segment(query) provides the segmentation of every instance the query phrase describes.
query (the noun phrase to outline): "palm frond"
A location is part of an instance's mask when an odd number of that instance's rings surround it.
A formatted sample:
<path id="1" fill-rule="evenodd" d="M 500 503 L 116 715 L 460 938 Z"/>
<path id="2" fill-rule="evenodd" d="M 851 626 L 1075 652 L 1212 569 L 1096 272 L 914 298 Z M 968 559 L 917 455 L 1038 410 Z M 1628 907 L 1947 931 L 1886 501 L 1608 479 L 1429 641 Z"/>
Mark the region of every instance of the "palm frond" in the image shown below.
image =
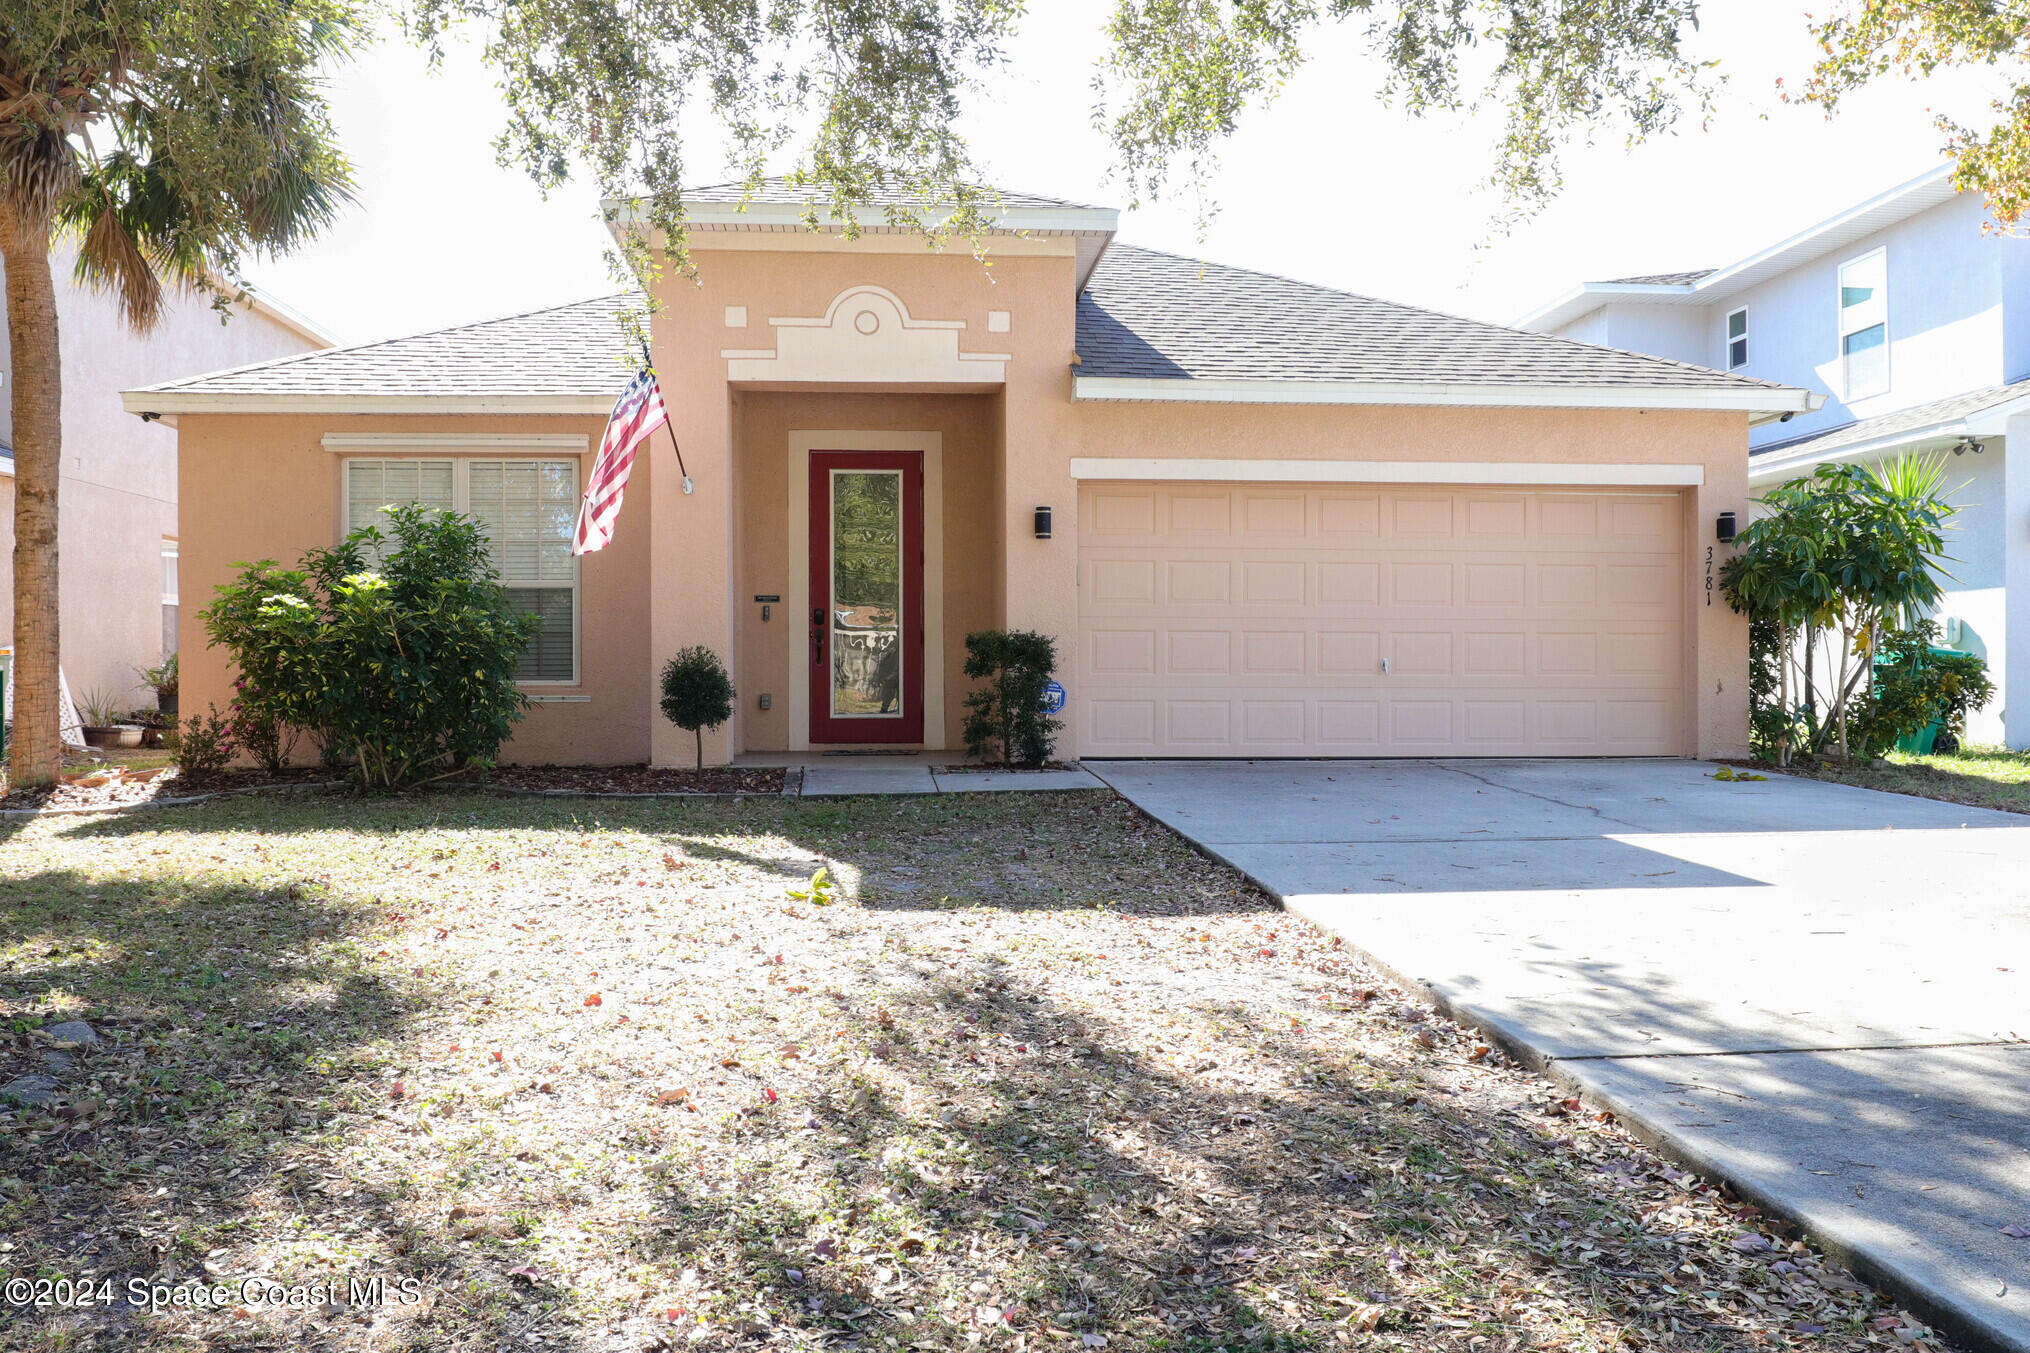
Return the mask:
<path id="1" fill-rule="evenodd" d="M 1938 497 L 1943 487 L 1947 471 L 1947 455 L 1942 449 L 1908 453 L 1869 466 L 1870 473 L 1886 494 L 1897 501 L 1914 504 Z"/>
<path id="2" fill-rule="evenodd" d="M 145 333 L 159 323 L 163 308 L 163 290 L 160 279 L 115 203 L 102 199 L 81 233 L 75 267 L 76 278 L 93 289 L 114 295 L 124 319 L 134 329 Z"/>
<path id="3" fill-rule="evenodd" d="M 13 212 L 25 221 L 50 222 L 63 202 L 78 186 L 80 171 L 78 152 L 60 128 L 19 115 L 0 128 L 0 188 Z"/>

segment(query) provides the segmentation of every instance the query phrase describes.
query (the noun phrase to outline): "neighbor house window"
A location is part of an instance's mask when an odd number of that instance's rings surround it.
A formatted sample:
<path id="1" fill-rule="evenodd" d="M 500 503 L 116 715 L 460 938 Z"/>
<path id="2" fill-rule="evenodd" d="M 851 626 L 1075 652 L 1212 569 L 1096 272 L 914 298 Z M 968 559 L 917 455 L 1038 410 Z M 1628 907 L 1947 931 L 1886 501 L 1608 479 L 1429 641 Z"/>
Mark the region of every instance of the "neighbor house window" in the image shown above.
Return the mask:
<path id="1" fill-rule="evenodd" d="M 180 603 L 178 573 L 178 540 L 173 537 L 163 537 L 161 547 L 162 585 L 162 654 L 165 659 L 178 651 L 177 631 Z"/>
<path id="2" fill-rule="evenodd" d="M 577 461 L 530 458 L 431 460 L 405 459 L 346 461 L 347 530 L 381 525 L 380 508 L 401 502 L 466 513 L 479 521 L 488 538 L 490 558 L 517 605 L 540 618 L 541 627 L 522 656 L 516 679 L 523 684 L 576 683 L 580 572 L 570 547 L 577 503 Z"/>
<path id="3" fill-rule="evenodd" d="M 1887 391 L 1889 383 L 1886 292 L 1886 252 L 1879 250 L 1842 265 L 1839 270 L 1839 339 L 1845 400 L 1851 401 Z"/>
<path id="4" fill-rule="evenodd" d="M 1748 313 L 1745 307 L 1727 314 L 1727 366 L 1730 371 L 1745 366 L 1748 361 Z"/>

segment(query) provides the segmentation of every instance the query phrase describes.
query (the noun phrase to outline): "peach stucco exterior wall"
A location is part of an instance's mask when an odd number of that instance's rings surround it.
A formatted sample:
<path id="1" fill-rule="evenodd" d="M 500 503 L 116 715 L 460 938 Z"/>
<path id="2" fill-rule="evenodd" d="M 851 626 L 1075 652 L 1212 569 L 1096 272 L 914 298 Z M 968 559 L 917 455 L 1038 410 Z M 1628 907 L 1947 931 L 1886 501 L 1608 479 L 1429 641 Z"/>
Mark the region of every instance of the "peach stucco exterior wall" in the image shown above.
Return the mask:
<path id="1" fill-rule="evenodd" d="M 198 613 L 238 562 L 266 558 L 292 564 L 310 547 L 333 544 L 341 535 L 341 455 L 321 444 L 326 434 L 578 434 L 596 450 L 604 419 L 575 417 L 385 417 L 310 415 L 184 415 L 180 419 L 179 485 L 184 523 L 180 631 L 182 666 L 181 710 L 186 714 L 229 703 L 230 680 L 225 652 L 207 645 Z M 517 763 L 628 764 L 647 759 L 654 701 L 645 697 L 650 668 L 648 591 L 643 587 L 653 534 L 649 504 L 661 467 L 647 454 L 637 460 L 615 542 L 581 561 L 580 680 L 576 686 L 543 686 L 543 696 L 583 696 L 583 703 L 540 703 L 530 710 L 502 755 Z M 518 452 L 438 449 L 413 454 L 485 457 Z M 580 483 L 590 471 L 590 450 L 581 458 Z M 362 454 L 406 454 L 393 449 Z"/>
<path id="2" fill-rule="evenodd" d="M 741 590 L 731 568 L 735 516 L 748 510 L 737 502 L 731 468 L 734 433 L 726 351 L 768 349 L 777 343 L 772 319 L 822 316 L 838 294 L 854 286 L 879 285 L 900 295 L 915 318 L 965 322 L 958 344 L 963 351 L 1010 353 L 1009 370 L 1064 370 L 1071 351 L 1074 262 L 1069 241 L 1039 241 L 995 259 L 990 270 L 965 252 L 933 253 L 912 241 L 864 239 L 856 247 L 811 249 L 815 237 L 776 235 L 721 248 L 722 235 L 692 240 L 696 277 L 667 277 L 661 284 L 662 311 L 654 319 L 653 352 L 697 488 L 686 500 L 671 475 L 660 480 L 656 498 L 658 520 L 674 524 L 657 535 L 652 578 L 652 647 L 658 653 L 701 642 L 722 653 L 736 651 L 739 621 L 758 587 Z M 738 749 L 775 745 L 775 731 L 748 732 L 762 717 L 745 690 L 731 724 L 706 736 L 707 758 L 725 760 Z M 657 727 L 653 753 L 658 763 L 678 764 L 689 754 L 689 742 L 673 729 Z M 1011 430 L 1026 420 L 1011 380 L 1004 424 Z M 1014 317 L 1010 332 L 988 332 L 988 311 L 1006 310 Z M 728 307 L 745 310 L 745 326 L 728 326 Z M 707 598 L 724 598 L 724 609 L 714 614 Z M 1061 579 L 1068 594 L 1073 576 L 1065 564 Z M 1002 556 L 996 574 L 1004 574 L 1012 554 Z"/>
<path id="3" fill-rule="evenodd" d="M 696 278 L 667 278 L 654 328 L 654 357 L 695 490 L 686 496 L 661 433 L 639 459 L 614 546 L 583 561 L 580 704 L 538 706 L 506 752 L 515 761 L 690 764 L 692 741 L 656 713 L 657 666 L 679 647 L 700 643 L 727 657 L 740 693 L 735 719 L 706 737 L 707 761 L 792 745 L 790 682 L 806 679 L 807 616 L 790 614 L 789 523 L 805 499 L 787 477 L 790 438 L 805 431 L 938 432 L 944 442 L 944 668 L 947 746 L 958 746 L 964 633 L 991 624 L 1036 629 L 1055 636 L 1070 674 L 1077 631 L 1078 488 L 1069 465 L 1074 457 L 1699 465 L 1705 482 L 1680 494 L 1687 525 L 1686 747 L 1703 757 L 1743 754 L 1747 737 L 1747 625 L 1705 589 L 1715 515 L 1748 510 L 1745 414 L 1687 412 L 1073 402 L 1074 263 L 1069 242 L 1041 240 L 996 257 L 990 271 L 966 253 L 935 255 L 908 241 L 841 242 L 777 234 L 726 248 L 727 235 L 693 238 Z M 328 432 L 582 433 L 596 446 L 601 418 L 184 415 L 181 426 L 185 709 L 226 698 L 224 656 L 205 649 L 193 615 L 235 560 L 265 555 L 289 560 L 338 533 L 338 457 L 319 444 Z M 728 353 L 777 349 L 783 320 L 819 317 L 848 288 L 882 287 L 905 307 L 917 333 L 956 333 L 957 353 L 990 357 L 947 383 L 797 384 L 730 381 Z M 1030 515 L 1041 504 L 1055 511 L 1054 538 L 1035 540 Z M 766 624 L 753 595 L 785 597 Z M 1067 675 L 1073 730 L 1081 694 Z"/>
<path id="4" fill-rule="evenodd" d="M 740 392 L 734 396 L 738 551 L 736 682 L 745 714 L 743 751 L 783 751 L 791 746 L 789 682 L 808 681 L 808 621 L 787 608 L 791 587 L 788 526 L 790 513 L 807 510 L 807 486 L 788 484 L 787 450 L 792 432 L 936 432 L 941 434 L 942 474 L 943 652 L 926 673 L 950 694 L 964 690 L 965 634 L 1000 625 L 998 472 L 1001 401 L 989 395 L 894 395 Z M 959 748 L 963 711 L 956 699 L 947 699 L 943 746 Z M 756 594 L 784 596 L 764 623 Z M 771 694 L 771 710 L 759 710 L 758 696 Z"/>
<path id="5" fill-rule="evenodd" d="M 652 580 L 654 652 L 699 642 L 736 655 L 746 683 L 737 720 L 708 744 L 708 758 L 785 745 L 784 699 L 766 716 L 747 698 L 786 669 L 787 626 L 761 635 L 751 594 L 781 590 L 744 580 L 779 555 L 781 497 L 766 476 L 728 473 L 736 445 L 741 466 L 780 464 L 788 430 L 818 419 L 787 416 L 728 383 L 728 351 L 765 350 L 777 343 L 773 319 L 820 316 L 849 287 L 876 285 L 899 297 L 914 320 L 961 321 L 960 350 L 1007 355 L 1000 408 L 1001 454 L 992 465 L 1000 623 L 1055 635 L 1068 672 L 1077 630 L 1077 486 L 1069 470 L 1073 457 L 1698 464 L 1706 482 L 1682 492 L 1688 521 L 1687 747 L 1704 757 L 1745 754 L 1747 733 L 1747 625 L 1705 591 L 1706 551 L 1717 512 L 1747 512 L 1745 414 L 1702 412 L 1073 402 L 1073 262 L 1068 250 L 997 258 L 990 272 L 968 255 L 932 254 L 907 243 L 828 250 L 808 238 L 800 251 L 777 236 L 767 249 L 718 248 L 694 239 L 697 276 L 664 281 L 665 311 L 656 318 L 656 355 L 699 490 L 680 501 L 671 475 L 657 489 L 658 520 L 680 510 L 684 527 L 658 531 Z M 1040 504 L 1055 510 L 1054 539 L 1035 540 L 1029 514 Z M 861 403 L 833 406 L 869 427 L 896 425 Z M 682 760 L 674 737 L 658 729 L 656 760 Z M 739 548 L 740 569 L 729 568 L 737 522 L 753 548 Z M 1007 332 L 989 331 L 989 310 L 1009 312 Z M 949 708 L 956 711 L 964 683 L 950 687 Z M 728 308 L 744 311 L 745 326 L 733 326 Z"/>

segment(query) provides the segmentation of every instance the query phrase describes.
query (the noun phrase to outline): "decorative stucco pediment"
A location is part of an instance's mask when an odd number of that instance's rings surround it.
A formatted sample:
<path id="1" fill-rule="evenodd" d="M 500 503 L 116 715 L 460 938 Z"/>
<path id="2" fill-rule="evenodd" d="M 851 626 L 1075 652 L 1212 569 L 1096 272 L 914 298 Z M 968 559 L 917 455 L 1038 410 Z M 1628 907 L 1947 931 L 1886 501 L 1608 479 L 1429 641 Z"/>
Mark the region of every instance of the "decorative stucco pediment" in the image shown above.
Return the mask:
<path id="1" fill-rule="evenodd" d="M 960 339 L 966 321 L 914 319 L 898 295 L 876 285 L 850 287 L 833 300 L 822 317 L 771 317 L 776 346 L 773 350 L 724 349 L 729 381 L 868 383 L 1004 383 L 1009 354 L 961 352 Z"/>

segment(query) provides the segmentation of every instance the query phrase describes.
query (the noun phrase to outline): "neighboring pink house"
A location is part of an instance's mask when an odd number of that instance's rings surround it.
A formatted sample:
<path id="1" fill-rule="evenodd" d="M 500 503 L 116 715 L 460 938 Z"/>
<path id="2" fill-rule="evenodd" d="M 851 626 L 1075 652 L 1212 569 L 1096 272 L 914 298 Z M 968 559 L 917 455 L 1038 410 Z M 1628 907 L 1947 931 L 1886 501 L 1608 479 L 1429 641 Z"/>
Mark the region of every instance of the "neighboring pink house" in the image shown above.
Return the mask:
<path id="1" fill-rule="evenodd" d="M 1116 243 L 1115 211 L 1009 194 L 991 242 L 993 267 L 877 226 L 854 239 L 801 229 L 802 198 L 775 185 L 747 202 L 736 187 L 689 195 L 695 277 L 664 282 L 653 352 L 697 491 L 685 496 L 661 434 L 640 460 L 612 548 L 577 561 L 567 551 L 571 520 L 610 403 L 630 372 L 612 298 L 128 391 L 126 408 L 176 425 L 181 442 L 184 589 L 203 596 L 243 558 L 292 559 L 401 498 L 471 511 L 488 522 L 509 586 L 547 621 L 523 668 L 536 707 L 507 751 L 519 761 L 686 763 L 690 742 L 654 714 L 657 667 L 681 645 L 706 644 L 727 658 L 741 694 L 736 718 L 707 739 L 707 755 L 959 745 L 964 635 L 991 626 L 1056 635 L 1067 696 L 1062 754 L 1079 756 L 1742 755 L 1747 747 L 1747 625 L 1713 595 L 1721 513 L 1746 520 L 1748 428 L 1813 406 L 1805 392 L 1677 363 L 1494 326 Z M 224 699 L 228 671 L 184 617 L 185 706 Z"/>
<path id="2" fill-rule="evenodd" d="M 179 597 L 177 442 L 172 431 L 128 417 L 121 410 L 120 391 L 132 386 L 331 346 L 331 340 L 303 319 L 263 296 L 235 307 L 228 322 L 203 299 L 185 295 L 168 306 L 157 330 L 137 335 L 119 316 L 115 302 L 73 280 L 71 251 L 64 249 L 54 259 L 63 386 L 63 447 L 59 507 L 61 662 L 71 691 L 80 699 L 97 691 L 129 707 L 152 706 L 153 697 L 137 680 L 136 669 L 154 665 L 175 648 Z M 13 477 L 11 400 L 0 398 L 0 647 L 12 635 Z M 0 324 L 0 373 L 10 372 L 9 333 Z"/>

